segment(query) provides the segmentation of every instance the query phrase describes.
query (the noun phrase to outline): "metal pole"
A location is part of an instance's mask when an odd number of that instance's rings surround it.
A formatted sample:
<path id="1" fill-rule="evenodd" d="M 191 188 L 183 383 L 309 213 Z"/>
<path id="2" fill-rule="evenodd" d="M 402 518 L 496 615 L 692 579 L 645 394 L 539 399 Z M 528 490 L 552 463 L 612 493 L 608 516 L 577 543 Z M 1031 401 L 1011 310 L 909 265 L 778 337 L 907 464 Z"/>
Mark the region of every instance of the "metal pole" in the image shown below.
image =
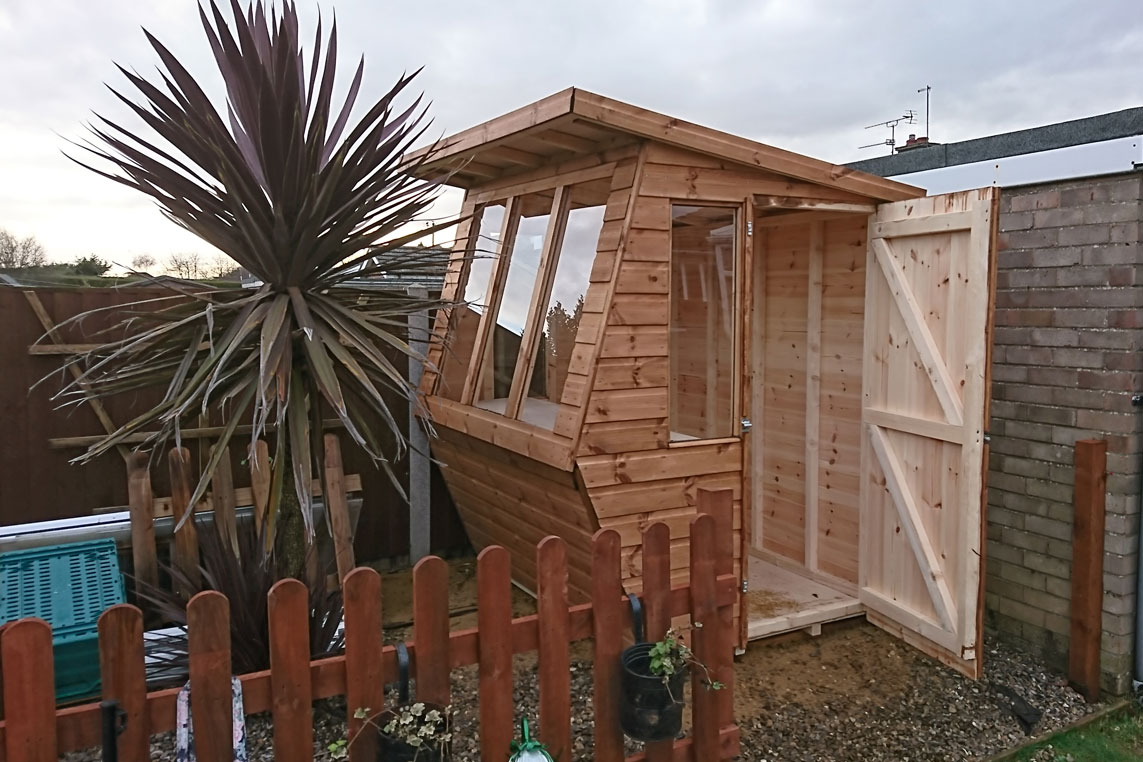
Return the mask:
<path id="1" fill-rule="evenodd" d="M 414 563 L 431 553 L 431 522 L 429 441 L 424 427 L 416 414 L 416 403 L 411 403 L 409 409 L 409 483 L 408 490 L 410 517 L 409 526 L 410 560 Z M 415 389 L 419 387 L 423 371 L 423 362 L 416 358 L 425 356 L 428 346 L 429 318 L 427 310 L 409 315 L 409 345 L 413 352 L 409 359 L 409 381 Z M 428 295 L 427 289 L 422 287 L 409 287 L 407 293 L 413 298 L 427 300 Z"/>

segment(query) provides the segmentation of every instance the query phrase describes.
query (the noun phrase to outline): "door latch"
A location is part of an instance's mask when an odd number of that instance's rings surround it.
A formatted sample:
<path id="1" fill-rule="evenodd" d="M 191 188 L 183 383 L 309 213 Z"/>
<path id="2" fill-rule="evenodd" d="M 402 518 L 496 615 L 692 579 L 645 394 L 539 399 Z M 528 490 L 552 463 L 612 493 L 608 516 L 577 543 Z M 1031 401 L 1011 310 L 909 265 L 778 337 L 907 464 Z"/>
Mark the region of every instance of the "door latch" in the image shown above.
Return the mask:
<path id="1" fill-rule="evenodd" d="M 750 419 L 743 417 L 741 420 L 741 430 L 744 434 L 749 432 L 752 428 L 752 423 Z"/>

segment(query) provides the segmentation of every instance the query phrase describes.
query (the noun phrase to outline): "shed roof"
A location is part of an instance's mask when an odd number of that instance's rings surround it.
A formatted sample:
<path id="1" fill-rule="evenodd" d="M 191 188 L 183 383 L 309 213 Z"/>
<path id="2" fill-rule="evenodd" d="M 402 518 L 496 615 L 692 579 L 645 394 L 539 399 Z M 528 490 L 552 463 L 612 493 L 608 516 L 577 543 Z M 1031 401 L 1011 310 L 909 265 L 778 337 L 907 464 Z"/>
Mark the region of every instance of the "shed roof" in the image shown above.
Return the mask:
<path id="1" fill-rule="evenodd" d="M 649 139 L 703 153 L 720 159 L 863 195 L 876 200 L 900 200 L 926 195 L 922 189 L 698 125 L 572 87 L 441 140 L 436 147 L 436 154 L 417 171 L 425 177 L 448 173 L 447 184 L 465 188 L 475 187 L 505 175 L 534 169 L 580 155 L 596 153 L 642 139 Z M 423 148 L 411 154 L 410 159 L 423 158 L 431 148 Z"/>

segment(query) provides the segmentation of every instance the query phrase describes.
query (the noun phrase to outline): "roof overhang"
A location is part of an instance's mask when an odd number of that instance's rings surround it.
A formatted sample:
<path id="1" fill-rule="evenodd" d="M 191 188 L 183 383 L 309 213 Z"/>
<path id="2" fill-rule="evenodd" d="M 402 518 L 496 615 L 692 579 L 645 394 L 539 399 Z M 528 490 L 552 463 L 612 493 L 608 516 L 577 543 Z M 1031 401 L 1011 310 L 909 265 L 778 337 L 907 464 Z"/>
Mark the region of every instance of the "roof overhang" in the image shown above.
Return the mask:
<path id="1" fill-rule="evenodd" d="M 925 190 L 674 118 L 576 88 L 570 88 L 439 141 L 435 146 L 424 147 L 410 154 L 410 161 L 424 161 L 415 171 L 420 177 L 443 177 L 447 184 L 465 188 L 476 187 L 505 176 L 563 162 L 576 156 L 593 154 L 641 140 L 652 140 L 705 154 L 721 160 L 855 193 L 875 200 L 894 201 L 925 195 Z"/>

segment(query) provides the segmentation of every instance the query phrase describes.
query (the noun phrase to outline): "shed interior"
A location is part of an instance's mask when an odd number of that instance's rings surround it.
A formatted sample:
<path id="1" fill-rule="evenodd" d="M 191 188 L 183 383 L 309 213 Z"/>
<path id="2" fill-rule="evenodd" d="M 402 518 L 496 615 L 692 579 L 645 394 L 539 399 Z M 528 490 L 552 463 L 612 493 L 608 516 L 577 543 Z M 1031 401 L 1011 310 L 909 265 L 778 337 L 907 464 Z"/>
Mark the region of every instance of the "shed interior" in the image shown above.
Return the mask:
<path id="1" fill-rule="evenodd" d="M 443 140 L 434 152 L 415 155 L 418 172 L 467 190 L 444 293 L 459 305 L 438 314 L 421 386 L 438 435 L 432 446 L 473 544 L 509 547 L 518 583 L 534 590 L 533 546 L 547 534 L 561 535 L 568 544 L 570 597 L 584 601 L 590 592 L 590 537 L 602 527 L 620 533 L 627 588 L 640 590 L 640 532 L 657 520 L 671 528 L 673 575 L 687 577 L 689 523 L 697 509 L 699 490 L 729 490 L 734 498 L 721 526 L 734 536 L 734 570 L 746 583 L 738 611 L 743 641 L 861 614 L 968 673 L 978 673 L 980 528 L 987 351 L 993 195 L 988 191 L 923 198 L 923 191 L 572 89 Z"/>

